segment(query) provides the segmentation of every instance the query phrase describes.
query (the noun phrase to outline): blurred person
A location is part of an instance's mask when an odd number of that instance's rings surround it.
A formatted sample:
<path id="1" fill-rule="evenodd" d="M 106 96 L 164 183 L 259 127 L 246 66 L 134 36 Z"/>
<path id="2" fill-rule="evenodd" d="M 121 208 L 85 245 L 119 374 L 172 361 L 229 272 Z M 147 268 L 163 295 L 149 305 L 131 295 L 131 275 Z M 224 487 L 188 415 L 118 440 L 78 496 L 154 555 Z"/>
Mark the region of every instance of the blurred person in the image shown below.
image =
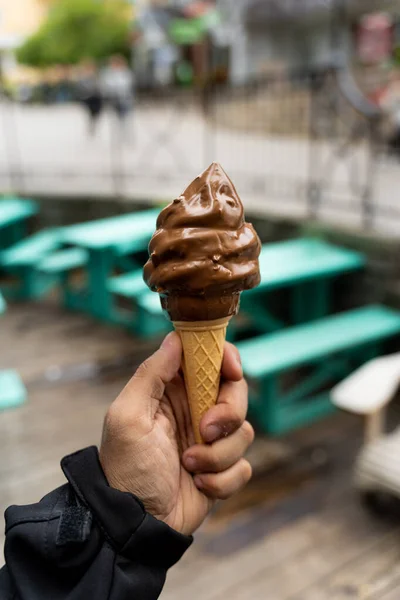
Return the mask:
<path id="1" fill-rule="evenodd" d="M 82 65 L 80 71 L 80 75 L 77 82 L 78 96 L 88 115 L 89 134 L 93 136 L 95 134 L 97 125 L 103 109 L 103 101 L 100 86 L 100 82 L 95 61 L 87 60 Z"/>
<path id="2" fill-rule="evenodd" d="M 389 84 L 385 91 L 381 96 L 380 101 L 381 108 L 389 115 L 392 132 L 391 133 L 388 140 L 388 146 L 390 153 L 394 154 L 397 158 L 400 158 L 400 69 L 396 67 L 391 73 Z"/>
<path id="3" fill-rule="evenodd" d="M 102 89 L 104 98 L 115 112 L 121 125 L 121 131 L 127 132 L 126 127 L 126 120 L 133 107 L 134 93 L 134 76 L 132 71 L 129 67 L 126 58 L 121 55 L 114 55 L 109 59 L 108 64 L 102 74 Z"/>
<path id="4" fill-rule="evenodd" d="M 180 373 L 182 348 L 179 336 L 173 332 L 166 337 L 159 350 L 142 365 L 110 408 L 105 419 L 100 452 L 94 446 L 65 457 L 60 463 L 68 483 L 46 496 L 37 504 L 29 506 L 12 506 L 6 512 L 5 566 L 0 572 L 0 600 L 120 600 L 130 598 L 137 600 L 155 600 L 161 592 L 168 569 L 178 561 L 192 542 L 192 535 L 202 523 L 217 499 L 226 499 L 242 488 L 250 479 L 252 469 L 243 456 L 255 436 L 251 426 L 245 419 L 247 408 L 247 387 L 244 380 L 238 351 L 230 344 L 226 343 L 222 369 L 222 381 L 218 402 L 203 418 L 200 427 L 205 445 L 194 445 L 194 437 L 184 383 Z"/>

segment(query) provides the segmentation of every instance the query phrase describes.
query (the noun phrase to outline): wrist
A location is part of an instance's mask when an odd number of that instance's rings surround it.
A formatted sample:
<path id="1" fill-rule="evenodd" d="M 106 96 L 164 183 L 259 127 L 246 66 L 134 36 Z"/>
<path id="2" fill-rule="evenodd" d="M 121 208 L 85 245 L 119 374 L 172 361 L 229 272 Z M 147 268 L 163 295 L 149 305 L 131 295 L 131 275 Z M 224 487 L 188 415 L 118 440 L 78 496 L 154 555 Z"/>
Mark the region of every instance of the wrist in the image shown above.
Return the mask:
<path id="1" fill-rule="evenodd" d="M 148 561 L 150 565 L 157 561 L 167 569 L 177 562 L 192 542 L 192 538 L 175 531 L 166 523 L 156 519 L 146 511 L 141 500 L 127 490 L 120 490 L 110 485 L 102 468 L 97 448 L 91 447 L 75 453 L 64 458 L 61 463 L 63 471 L 76 495 L 83 504 L 89 508 L 103 535 L 116 551 L 131 560 Z"/>

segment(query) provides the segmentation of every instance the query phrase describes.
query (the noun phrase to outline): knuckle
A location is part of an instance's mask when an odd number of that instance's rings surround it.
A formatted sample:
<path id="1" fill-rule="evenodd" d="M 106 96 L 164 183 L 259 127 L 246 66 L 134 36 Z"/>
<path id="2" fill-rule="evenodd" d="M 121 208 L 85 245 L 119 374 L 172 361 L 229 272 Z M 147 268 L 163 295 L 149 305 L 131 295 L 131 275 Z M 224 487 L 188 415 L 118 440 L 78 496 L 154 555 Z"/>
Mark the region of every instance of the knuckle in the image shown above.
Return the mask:
<path id="1" fill-rule="evenodd" d="M 247 380 L 244 378 L 240 381 L 242 382 L 242 386 L 243 390 L 242 392 L 246 397 L 247 399 L 248 394 L 248 390 L 249 388 Z"/>
<path id="2" fill-rule="evenodd" d="M 219 481 L 217 477 L 214 477 L 209 483 L 209 490 L 212 495 L 217 498 L 221 499 L 225 499 L 229 496 L 226 495 L 226 491 L 223 486 Z"/>
<path id="3" fill-rule="evenodd" d="M 247 421 L 244 421 L 242 428 L 242 432 L 246 443 L 249 447 L 253 442 L 255 437 L 255 433 L 253 428 L 251 424 Z"/>
<path id="4" fill-rule="evenodd" d="M 146 359 L 138 368 L 134 375 L 133 379 L 133 383 L 138 382 L 145 382 L 146 389 L 148 385 L 148 393 L 150 397 L 159 400 L 162 398 L 164 392 L 165 386 L 163 382 L 161 377 L 156 373 L 155 374 L 151 364 L 151 359 Z"/>
<path id="5" fill-rule="evenodd" d="M 113 429 L 119 424 L 121 419 L 121 415 L 119 410 L 114 403 L 108 409 L 104 419 L 104 424 L 105 428 L 112 429 Z"/>
<path id="6" fill-rule="evenodd" d="M 245 411 L 247 414 L 248 400 L 249 387 L 247 382 L 243 377 L 242 382 L 242 392 L 241 392 L 243 400 L 243 403 L 245 407 Z"/>
<path id="7" fill-rule="evenodd" d="M 230 406 L 228 412 L 227 416 L 227 420 L 231 426 L 233 429 L 233 427 L 238 428 L 241 426 L 243 422 L 243 418 L 239 410 L 236 406 Z"/>
<path id="8" fill-rule="evenodd" d="M 220 461 L 219 456 L 216 450 L 211 446 L 207 448 L 207 454 L 204 461 L 207 465 L 208 468 L 213 471 L 218 471 L 220 468 Z"/>
<path id="9" fill-rule="evenodd" d="M 126 428 L 125 420 L 123 414 L 119 408 L 113 403 L 109 408 L 105 416 L 104 420 L 103 431 L 103 435 L 108 439 L 113 439 L 121 437 L 121 432 Z"/>
<path id="10" fill-rule="evenodd" d="M 147 358 L 147 359 L 143 361 L 137 369 L 134 376 L 137 379 L 142 379 L 148 377 L 148 376 L 151 372 L 151 362 L 150 358 Z"/>
<path id="11" fill-rule="evenodd" d="M 252 468 L 249 462 L 248 461 L 243 459 L 242 464 L 242 469 L 243 485 L 247 484 L 250 480 L 252 476 Z"/>

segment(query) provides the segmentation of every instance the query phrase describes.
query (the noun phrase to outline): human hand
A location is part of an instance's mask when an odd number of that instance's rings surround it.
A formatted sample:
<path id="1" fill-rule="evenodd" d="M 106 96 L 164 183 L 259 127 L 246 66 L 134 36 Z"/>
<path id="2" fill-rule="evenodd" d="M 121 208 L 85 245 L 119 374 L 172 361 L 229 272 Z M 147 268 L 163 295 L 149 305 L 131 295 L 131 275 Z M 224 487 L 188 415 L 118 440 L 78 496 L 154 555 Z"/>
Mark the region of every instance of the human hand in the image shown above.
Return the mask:
<path id="1" fill-rule="evenodd" d="M 180 371 L 182 348 L 179 336 L 172 332 L 166 338 L 158 351 L 141 365 L 120 395 L 111 406 L 106 416 L 100 453 L 100 461 L 110 486 L 135 495 L 141 500 L 149 513 L 183 534 L 192 534 L 202 523 L 216 499 L 226 499 L 243 487 L 251 478 L 251 466 L 242 456 L 253 441 L 254 433 L 250 424 L 245 420 L 247 409 L 247 386 L 244 380 L 238 352 L 230 343 L 225 345 L 220 392 L 217 405 L 210 409 L 202 419 L 200 429 L 206 445 L 194 445 L 194 436 L 184 383 Z"/>

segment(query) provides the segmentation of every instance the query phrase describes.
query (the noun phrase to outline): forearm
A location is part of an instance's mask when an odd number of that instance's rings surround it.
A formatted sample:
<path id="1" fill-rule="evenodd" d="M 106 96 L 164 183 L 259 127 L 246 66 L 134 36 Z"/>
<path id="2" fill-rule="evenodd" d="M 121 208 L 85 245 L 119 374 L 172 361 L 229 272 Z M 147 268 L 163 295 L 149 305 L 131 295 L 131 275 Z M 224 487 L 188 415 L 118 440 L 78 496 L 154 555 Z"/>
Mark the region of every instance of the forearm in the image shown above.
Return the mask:
<path id="1" fill-rule="evenodd" d="M 178 561 L 191 542 L 191 538 L 183 536 L 146 513 L 139 500 L 130 494 L 120 492 L 109 487 L 101 468 L 96 448 L 90 448 L 65 458 L 61 463 L 69 483 L 48 495 L 40 503 L 30 506 L 9 508 L 6 512 L 6 539 L 5 550 L 6 566 L 0 573 L 0 600 L 86 600 L 91 597 L 97 600 L 153 600 L 158 598 L 163 586 L 168 568 Z"/>

